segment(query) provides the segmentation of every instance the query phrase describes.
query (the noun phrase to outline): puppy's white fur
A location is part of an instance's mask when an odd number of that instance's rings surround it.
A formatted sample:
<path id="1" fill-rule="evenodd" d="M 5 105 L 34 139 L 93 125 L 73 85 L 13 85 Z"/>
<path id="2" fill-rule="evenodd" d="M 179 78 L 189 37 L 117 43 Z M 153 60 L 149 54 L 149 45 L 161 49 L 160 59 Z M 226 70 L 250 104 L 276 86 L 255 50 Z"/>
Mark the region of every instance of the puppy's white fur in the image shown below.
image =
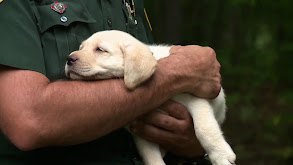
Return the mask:
<path id="1" fill-rule="evenodd" d="M 77 60 L 65 67 L 66 75 L 73 79 L 83 79 L 90 80 L 103 79 L 117 77 L 124 77 L 126 87 L 132 90 L 145 81 L 154 73 L 157 61 L 162 58 L 169 56 L 170 46 L 150 46 L 142 43 L 130 35 L 120 31 L 104 31 L 96 33 L 81 44 L 80 50 L 74 52 L 69 56 L 74 56 Z M 225 140 L 219 125 L 222 124 L 225 118 L 226 109 L 225 98 L 223 88 L 218 97 L 213 100 L 209 100 L 198 98 L 188 94 L 183 94 L 176 95 L 173 99 L 187 107 L 193 119 L 195 131 L 197 137 L 201 144 L 208 154 L 211 161 L 214 165 L 229 165 L 234 164 L 236 158 L 235 154 L 229 145 Z M 147 141 L 136 136 L 134 137 L 137 147 L 146 165 L 161 165 L 165 164 L 163 160 L 164 152 L 158 145 Z"/>

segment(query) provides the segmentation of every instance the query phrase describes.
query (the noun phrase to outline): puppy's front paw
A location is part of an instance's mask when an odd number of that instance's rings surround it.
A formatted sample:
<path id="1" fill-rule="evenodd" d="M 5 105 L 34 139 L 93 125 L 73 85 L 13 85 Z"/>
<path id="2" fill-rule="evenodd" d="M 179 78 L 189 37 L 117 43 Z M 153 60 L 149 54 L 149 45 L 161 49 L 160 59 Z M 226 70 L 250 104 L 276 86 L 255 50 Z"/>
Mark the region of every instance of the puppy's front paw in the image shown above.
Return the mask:
<path id="1" fill-rule="evenodd" d="M 218 150 L 215 152 L 210 153 L 209 156 L 210 159 L 213 165 L 236 165 L 235 162 L 236 158 L 236 154 L 233 151 L 229 145 L 229 148 L 227 148 L 224 150 Z"/>

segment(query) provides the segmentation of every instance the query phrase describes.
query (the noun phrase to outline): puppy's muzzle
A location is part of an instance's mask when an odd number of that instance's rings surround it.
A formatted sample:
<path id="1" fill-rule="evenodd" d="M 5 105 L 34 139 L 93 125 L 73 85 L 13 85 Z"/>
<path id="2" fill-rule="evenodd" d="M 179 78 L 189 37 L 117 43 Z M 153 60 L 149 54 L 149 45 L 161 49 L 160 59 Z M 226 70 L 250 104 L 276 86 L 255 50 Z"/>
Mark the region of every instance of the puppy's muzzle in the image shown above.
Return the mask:
<path id="1" fill-rule="evenodd" d="M 72 65 L 78 61 L 78 58 L 76 56 L 72 55 L 71 55 L 67 57 L 67 65 L 71 66 Z"/>

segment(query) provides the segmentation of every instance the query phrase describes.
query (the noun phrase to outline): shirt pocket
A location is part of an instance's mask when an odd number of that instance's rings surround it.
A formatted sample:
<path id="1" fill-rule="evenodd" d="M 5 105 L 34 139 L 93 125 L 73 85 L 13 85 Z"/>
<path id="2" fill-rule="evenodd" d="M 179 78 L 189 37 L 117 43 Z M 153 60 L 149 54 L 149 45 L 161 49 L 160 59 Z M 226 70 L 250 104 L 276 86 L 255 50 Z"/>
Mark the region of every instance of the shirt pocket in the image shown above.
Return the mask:
<path id="1" fill-rule="evenodd" d="M 67 1 L 65 2 L 61 2 L 66 6 L 66 10 L 62 14 L 55 11 L 51 9 L 51 4 L 39 6 L 35 6 L 37 10 L 35 10 L 39 28 L 41 33 L 45 32 L 48 29 L 54 26 L 67 26 L 74 22 L 94 23 L 97 21 L 88 13 L 87 8 L 83 5 L 82 1 Z M 64 17 L 65 18 L 67 19 L 65 21 Z"/>
<path id="2" fill-rule="evenodd" d="M 82 1 L 76 0 L 67 1 L 60 2 L 66 5 L 66 9 L 63 13 L 59 13 L 51 9 L 51 3 L 41 5 L 35 2 L 32 7 L 35 14 L 42 44 L 43 53 L 46 70 L 46 75 L 50 80 L 54 80 L 64 78 L 64 68 L 67 56 L 73 51 L 77 49 L 80 44 L 85 38 L 80 36 L 81 35 L 79 31 L 76 31 L 76 29 L 82 29 L 83 33 L 87 33 L 82 36 L 87 36 L 91 32 L 87 32 L 88 28 L 91 24 L 95 23 L 96 21 L 90 14 L 85 6 Z"/>

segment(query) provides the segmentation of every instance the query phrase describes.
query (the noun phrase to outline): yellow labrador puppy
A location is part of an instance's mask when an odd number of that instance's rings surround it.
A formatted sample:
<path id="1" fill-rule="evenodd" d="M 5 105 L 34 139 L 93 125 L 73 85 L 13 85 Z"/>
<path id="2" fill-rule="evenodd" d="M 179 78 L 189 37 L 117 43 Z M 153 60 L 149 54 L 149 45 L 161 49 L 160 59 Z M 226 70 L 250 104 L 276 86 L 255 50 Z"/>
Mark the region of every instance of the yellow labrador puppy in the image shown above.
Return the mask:
<path id="1" fill-rule="evenodd" d="M 72 79 L 87 80 L 91 80 L 104 79 L 118 77 L 124 77 L 124 80 L 126 87 L 132 90 L 145 81 L 154 73 L 157 62 L 160 59 L 169 56 L 170 46 L 150 46 L 144 44 L 128 34 L 120 31 L 112 31 L 104 31 L 96 33 L 82 43 L 79 50 L 71 53 L 66 64 L 65 69 L 66 75 Z M 186 106 L 190 113 L 193 119 L 196 135 L 201 144 L 208 154 L 211 161 L 214 165 L 230 165 L 235 163 L 236 156 L 231 148 L 224 138 L 219 125 L 222 124 L 225 118 L 226 108 L 224 93 L 222 89 L 218 97 L 213 100 L 201 99 L 188 94 L 183 93 L 176 96 L 172 99 Z M 158 145 L 144 140 L 138 137 L 134 136 L 137 147 L 146 165 L 164 165 L 163 157 L 165 153 Z"/>

